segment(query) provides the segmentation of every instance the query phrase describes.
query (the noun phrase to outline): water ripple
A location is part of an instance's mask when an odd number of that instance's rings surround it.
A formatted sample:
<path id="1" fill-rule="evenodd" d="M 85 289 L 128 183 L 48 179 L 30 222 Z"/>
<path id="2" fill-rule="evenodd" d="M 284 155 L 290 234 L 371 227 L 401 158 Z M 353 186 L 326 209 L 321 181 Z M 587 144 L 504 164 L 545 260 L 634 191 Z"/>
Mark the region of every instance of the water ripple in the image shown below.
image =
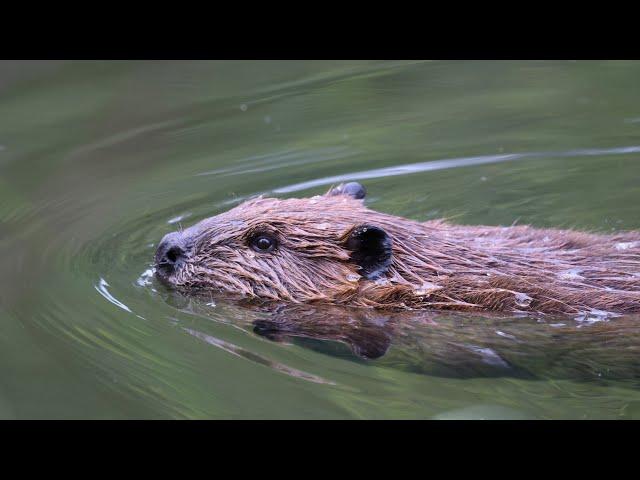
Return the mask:
<path id="1" fill-rule="evenodd" d="M 114 297 L 112 295 L 106 288 L 110 285 L 102 278 L 100 278 L 99 284 L 93 287 L 105 298 L 111 303 L 128 312 L 133 313 L 131 309 L 126 305 L 121 302 Z"/>
<path id="2" fill-rule="evenodd" d="M 192 329 L 182 328 L 189 334 L 223 350 L 232 354 L 269 367 L 275 370 L 290 376 L 316 383 L 335 385 L 335 383 L 318 376 L 305 372 L 265 358 L 255 353 L 248 351 L 230 343 Z"/>
<path id="3" fill-rule="evenodd" d="M 615 155 L 635 153 L 640 153 L 640 146 L 631 146 L 618 148 L 600 149 L 583 149 L 560 152 L 536 152 L 464 157 L 415 163 L 349 173 L 312 180 L 278 188 L 273 190 L 274 193 L 289 193 L 304 190 L 315 187 L 348 181 L 387 177 L 470 166 L 498 163 L 533 158 L 572 157 L 606 155 Z"/>

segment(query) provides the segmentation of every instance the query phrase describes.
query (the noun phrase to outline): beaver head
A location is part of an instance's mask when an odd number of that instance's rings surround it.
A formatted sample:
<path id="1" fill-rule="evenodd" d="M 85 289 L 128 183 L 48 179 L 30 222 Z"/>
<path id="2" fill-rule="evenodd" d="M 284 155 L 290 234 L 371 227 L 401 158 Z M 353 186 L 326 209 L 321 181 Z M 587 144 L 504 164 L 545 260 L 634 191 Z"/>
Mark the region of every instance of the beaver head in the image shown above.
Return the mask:
<path id="1" fill-rule="evenodd" d="M 366 192 L 360 184 L 348 183 L 332 189 L 326 194 L 308 199 L 280 199 L 259 197 L 245 202 L 229 211 L 210 218 L 182 231 L 169 233 L 161 240 L 156 253 L 156 274 L 164 282 L 179 289 L 191 292 L 208 291 L 242 295 L 251 298 L 303 302 L 344 298 L 355 293 L 360 279 L 374 281 L 386 273 L 392 262 L 392 237 L 375 220 L 361 204 Z"/>
<path id="2" fill-rule="evenodd" d="M 607 235 L 523 226 L 499 227 L 453 225 L 440 220 L 420 222 L 371 210 L 363 205 L 364 189 L 359 183 L 349 183 L 332 189 L 324 195 L 303 199 L 256 198 L 184 230 L 166 235 L 159 244 L 156 254 L 156 274 L 164 283 L 187 293 L 239 295 L 251 299 L 300 303 L 315 302 L 382 308 L 442 308 L 584 314 L 594 309 L 625 313 L 640 311 L 640 232 L 624 232 Z"/>

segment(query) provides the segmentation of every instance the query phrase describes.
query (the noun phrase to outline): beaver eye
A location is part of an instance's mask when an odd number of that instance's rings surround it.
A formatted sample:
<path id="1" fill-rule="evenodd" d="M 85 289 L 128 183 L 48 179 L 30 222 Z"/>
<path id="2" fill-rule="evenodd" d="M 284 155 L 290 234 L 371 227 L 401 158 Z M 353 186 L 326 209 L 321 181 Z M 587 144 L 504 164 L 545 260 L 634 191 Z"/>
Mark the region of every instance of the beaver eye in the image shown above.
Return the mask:
<path id="1" fill-rule="evenodd" d="M 251 245 L 254 250 L 261 252 L 269 252 L 275 249 L 276 245 L 275 239 L 265 235 L 259 235 L 252 240 Z"/>

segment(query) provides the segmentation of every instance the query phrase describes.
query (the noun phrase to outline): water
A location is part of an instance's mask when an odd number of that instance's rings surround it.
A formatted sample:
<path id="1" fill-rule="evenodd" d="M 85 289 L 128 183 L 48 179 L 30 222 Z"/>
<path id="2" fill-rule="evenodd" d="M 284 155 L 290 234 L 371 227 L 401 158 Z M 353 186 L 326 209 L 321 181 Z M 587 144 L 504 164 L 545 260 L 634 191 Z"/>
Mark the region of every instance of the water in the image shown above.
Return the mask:
<path id="1" fill-rule="evenodd" d="M 423 313 L 410 317 L 345 311 L 283 311 L 279 319 L 216 299 L 195 301 L 171 293 L 154 281 L 150 268 L 155 245 L 165 233 L 223 211 L 252 195 L 313 196 L 340 180 L 360 180 L 368 188 L 370 208 L 421 220 L 444 217 L 463 224 L 510 225 L 514 223 L 608 231 L 640 228 L 640 63 L 636 62 L 1 62 L 0 72 L 0 418 L 640 418 L 640 317 L 612 318 L 589 311 L 577 319 Z"/>

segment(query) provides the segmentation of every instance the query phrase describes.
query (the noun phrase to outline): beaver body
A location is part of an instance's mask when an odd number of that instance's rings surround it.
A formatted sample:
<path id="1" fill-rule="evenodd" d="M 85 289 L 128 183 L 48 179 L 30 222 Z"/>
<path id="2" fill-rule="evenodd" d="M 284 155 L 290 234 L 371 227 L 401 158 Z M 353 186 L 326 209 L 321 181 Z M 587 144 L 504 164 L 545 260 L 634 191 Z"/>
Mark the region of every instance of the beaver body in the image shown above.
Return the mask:
<path id="1" fill-rule="evenodd" d="M 363 205 L 364 189 L 358 184 L 352 183 L 334 188 L 324 195 L 303 199 L 256 198 L 184 230 L 166 235 L 156 251 L 156 274 L 165 283 L 183 292 L 198 294 L 229 294 L 257 300 L 299 303 L 324 303 L 383 309 L 450 309 L 575 314 L 640 312 L 640 232 L 624 232 L 606 235 L 555 229 L 538 229 L 526 226 L 499 227 L 454 225 L 441 220 L 420 222 L 370 210 Z"/>

